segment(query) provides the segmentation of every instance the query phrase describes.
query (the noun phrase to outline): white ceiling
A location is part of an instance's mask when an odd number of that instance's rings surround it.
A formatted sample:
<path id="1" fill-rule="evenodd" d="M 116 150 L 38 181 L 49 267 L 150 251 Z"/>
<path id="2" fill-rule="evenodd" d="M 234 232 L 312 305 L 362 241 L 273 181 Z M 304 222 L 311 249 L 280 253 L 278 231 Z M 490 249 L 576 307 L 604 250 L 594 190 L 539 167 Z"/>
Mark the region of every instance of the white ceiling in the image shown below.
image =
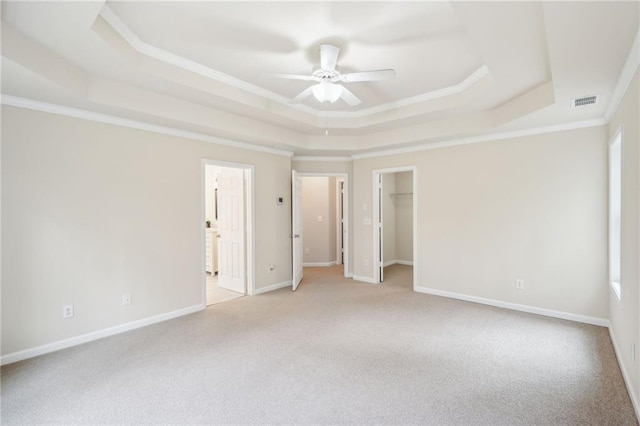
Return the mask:
<path id="1" fill-rule="evenodd" d="M 437 142 L 508 130 L 522 130 L 603 118 L 638 30 L 640 2 L 629 2 L 265 2 L 168 2 L 164 1 L 118 2 L 20 2 L 2 1 L 2 94 L 116 116 L 293 152 L 299 155 L 346 155 Z M 268 73 L 309 74 L 319 60 L 319 44 L 328 42 L 341 48 L 337 63 L 342 73 L 393 68 L 398 76 L 390 81 L 348 83 L 348 88 L 364 102 L 353 108 L 341 101 L 322 105 L 310 97 L 302 104 L 291 104 L 289 100 L 313 83 L 268 77 Z M 599 94 L 598 104 L 580 108 L 570 107 L 571 98 Z"/>

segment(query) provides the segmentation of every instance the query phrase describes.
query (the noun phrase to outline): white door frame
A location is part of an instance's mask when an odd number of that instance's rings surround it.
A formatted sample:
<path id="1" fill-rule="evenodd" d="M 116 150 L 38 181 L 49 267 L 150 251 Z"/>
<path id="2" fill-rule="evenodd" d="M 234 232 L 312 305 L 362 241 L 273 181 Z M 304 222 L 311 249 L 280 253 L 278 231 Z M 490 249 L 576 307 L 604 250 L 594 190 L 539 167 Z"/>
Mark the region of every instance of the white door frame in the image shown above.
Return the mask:
<path id="1" fill-rule="evenodd" d="M 255 295 L 255 206 L 254 183 L 254 165 L 207 159 L 202 159 L 201 164 L 201 204 L 200 208 L 201 214 L 201 237 L 202 303 L 206 308 L 206 233 L 205 191 L 206 187 L 205 178 L 206 165 L 221 167 L 241 169 L 244 171 L 244 182 L 246 198 L 245 203 L 246 246 L 245 253 L 246 283 L 246 293 L 249 295 Z"/>
<path id="2" fill-rule="evenodd" d="M 344 276 L 348 278 L 353 276 L 351 275 L 349 267 L 349 248 L 350 250 L 349 241 L 350 237 L 349 218 L 349 194 L 348 190 L 349 186 L 349 173 L 326 173 L 318 172 L 308 173 L 298 172 L 298 176 L 303 177 L 331 177 L 342 178 L 344 181 L 344 194 L 343 213 L 344 223 L 343 242 L 344 246 L 343 251 L 344 265 Z"/>
<path id="3" fill-rule="evenodd" d="M 415 292 L 417 285 L 418 268 L 417 247 L 418 224 L 417 197 L 418 190 L 417 167 L 415 166 L 408 166 L 380 169 L 374 169 L 372 172 L 373 224 L 372 228 L 373 236 L 373 277 L 376 284 L 381 283 L 380 270 L 380 241 L 379 237 L 380 215 L 380 199 L 378 190 L 380 179 L 380 175 L 388 173 L 404 172 L 411 171 L 413 182 L 413 192 L 412 199 L 413 207 L 412 211 L 413 231 L 413 288 Z"/>
<path id="4" fill-rule="evenodd" d="M 304 265 L 303 261 L 304 253 L 302 236 L 303 216 L 303 180 L 295 169 L 292 169 L 291 174 L 292 179 L 291 192 L 291 231 L 292 273 L 292 291 L 296 291 L 304 276 Z"/>
<path id="5" fill-rule="evenodd" d="M 337 176 L 336 181 L 336 189 L 335 187 L 336 195 L 336 210 L 335 214 L 336 218 L 336 265 L 344 265 L 345 261 L 344 250 L 344 242 L 345 238 L 344 233 L 344 223 L 345 219 L 344 216 L 345 186 L 343 178 Z"/>

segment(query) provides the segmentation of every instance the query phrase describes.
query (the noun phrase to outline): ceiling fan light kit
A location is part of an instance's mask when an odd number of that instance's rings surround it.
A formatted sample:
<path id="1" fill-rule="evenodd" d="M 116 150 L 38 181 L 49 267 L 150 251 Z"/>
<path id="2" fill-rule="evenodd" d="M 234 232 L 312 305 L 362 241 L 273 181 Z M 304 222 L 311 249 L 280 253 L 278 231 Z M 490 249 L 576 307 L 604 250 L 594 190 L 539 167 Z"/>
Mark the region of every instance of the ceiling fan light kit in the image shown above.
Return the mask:
<path id="1" fill-rule="evenodd" d="M 340 49 L 335 46 L 323 43 L 320 47 L 320 66 L 315 68 L 311 75 L 279 74 L 272 74 L 273 77 L 317 82 L 319 83 L 306 89 L 291 100 L 292 103 L 298 103 L 312 95 L 317 100 L 322 103 L 326 102 L 335 103 L 338 99 L 342 99 L 350 106 L 356 106 L 362 102 L 353 93 L 337 82 L 345 83 L 375 81 L 391 79 L 395 77 L 395 71 L 391 69 L 368 71 L 342 74 L 336 67 L 338 56 Z"/>
<path id="2" fill-rule="evenodd" d="M 343 87 L 339 85 L 328 82 L 323 81 L 311 87 L 314 98 L 322 103 L 326 102 L 333 103 L 337 101 L 341 96 L 343 91 Z"/>

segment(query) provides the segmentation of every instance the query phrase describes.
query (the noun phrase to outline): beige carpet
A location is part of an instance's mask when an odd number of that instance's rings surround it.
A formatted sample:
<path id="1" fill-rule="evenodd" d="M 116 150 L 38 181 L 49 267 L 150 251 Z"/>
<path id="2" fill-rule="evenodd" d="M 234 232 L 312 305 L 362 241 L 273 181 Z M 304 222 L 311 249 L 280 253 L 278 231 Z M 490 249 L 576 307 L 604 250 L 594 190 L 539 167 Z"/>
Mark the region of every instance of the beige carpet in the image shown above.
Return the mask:
<path id="1" fill-rule="evenodd" d="M 637 425 L 606 329 L 411 292 L 405 282 L 394 280 L 392 275 L 403 276 L 402 266 L 394 266 L 383 285 L 370 285 L 342 278 L 339 268 L 305 268 L 305 279 L 295 294 L 289 288 L 254 297 L 244 297 L 209 307 L 206 311 L 7 366 L 2 368 L 2 423 L 7 424 L 387 424 L 584 425 Z"/>

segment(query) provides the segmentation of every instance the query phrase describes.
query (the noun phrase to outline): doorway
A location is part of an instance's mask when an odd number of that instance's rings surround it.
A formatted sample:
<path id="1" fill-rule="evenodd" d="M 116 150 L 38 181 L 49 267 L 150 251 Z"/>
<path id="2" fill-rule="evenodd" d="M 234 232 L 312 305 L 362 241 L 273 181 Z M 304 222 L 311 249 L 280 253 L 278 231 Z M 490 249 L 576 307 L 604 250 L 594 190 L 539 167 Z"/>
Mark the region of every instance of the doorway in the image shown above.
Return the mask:
<path id="1" fill-rule="evenodd" d="M 253 166 L 207 160 L 203 160 L 203 221 L 203 300 L 206 306 L 231 300 L 253 292 L 254 285 L 253 278 Z"/>
<path id="2" fill-rule="evenodd" d="M 338 173 L 298 173 L 293 170 L 292 179 L 292 210 L 293 224 L 292 233 L 293 285 L 294 291 L 304 274 L 304 267 L 324 267 L 341 268 L 340 272 L 344 277 L 349 277 L 348 210 L 348 174 Z"/>
<path id="3" fill-rule="evenodd" d="M 373 237 L 375 266 L 374 278 L 377 284 L 387 282 L 411 288 L 415 288 L 417 269 L 415 265 L 417 241 L 417 214 L 416 189 L 417 183 L 415 165 L 401 168 L 374 170 L 373 174 L 374 202 L 374 233 Z"/>

